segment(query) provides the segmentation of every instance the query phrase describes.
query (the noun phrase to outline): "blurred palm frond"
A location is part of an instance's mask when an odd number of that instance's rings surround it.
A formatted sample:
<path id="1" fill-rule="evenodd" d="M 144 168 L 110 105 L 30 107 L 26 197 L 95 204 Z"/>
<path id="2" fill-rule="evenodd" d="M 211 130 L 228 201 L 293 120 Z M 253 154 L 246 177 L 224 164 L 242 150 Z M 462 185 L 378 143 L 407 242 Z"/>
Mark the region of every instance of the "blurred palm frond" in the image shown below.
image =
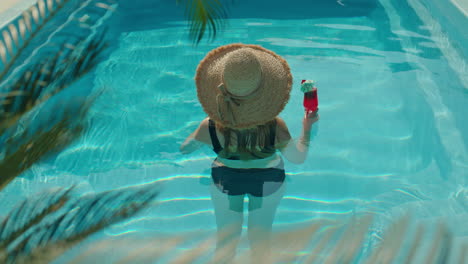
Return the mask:
<path id="1" fill-rule="evenodd" d="M 0 40 L 0 58 L 5 65 L 2 72 L 0 74 L 0 80 L 3 80 L 25 48 L 29 45 L 31 40 L 37 35 L 52 18 L 56 16 L 59 10 L 63 9 L 66 3 L 71 0 L 40 0 L 28 9 L 23 12 L 21 19 L 19 19 L 17 23 L 12 23 L 2 32 L 3 40 Z"/>
<path id="2" fill-rule="evenodd" d="M 97 58 L 108 45 L 104 40 L 105 31 L 103 31 L 100 36 L 89 41 L 79 40 L 77 44 L 65 42 L 60 50 L 36 64 L 30 67 L 19 76 L 13 84 L 9 92 L 0 97 L 0 134 L 15 123 L 27 112 L 33 108 L 66 88 L 86 74 L 98 63 Z"/>
<path id="3" fill-rule="evenodd" d="M 10 182 L 37 162 L 50 155 L 62 150 L 81 135 L 83 130 L 83 125 L 76 125 L 71 128 L 72 119 L 77 118 L 71 114 L 65 114 L 64 118 L 50 129 L 48 130 L 40 130 L 35 132 L 33 136 L 29 135 L 29 129 L 26 129 L 18 138 L 14 139 L 10 138 L 6 143 L 5 150 L 6 154 L 5 158 L 0 161 L 0 170 L 2 174 L 0 178 L 0 190 L 6 187 Z"/>
<path id="4" fill-rule="evenodd" d="M 56 191 L 44 193 L 34 199 L 28 199 L 24 201 L 7 215 L 0 226 L 0 249 L 6 249 L 8 245 L 25 233 L 28 230 L 41 222 L 44 218 L 60 209 L 70 199 L 69 194 L 72 188 L 67 189 L 60 189 Z"/>
<path id="5" fill-rule="evenodd" d="M 114 263 L 119 264 L 150 263 L 155 260 L 163 257 L 174 250 L 184 242 L 193 238 L 193 235 L 183 234 L 182 235 L 172 236 L 155 236 L 150 239 L 144 238 L 146 239 L 108 239 L 95 242 L 85 248 L 86 249 L 68 263 L 72 264 L 85 263 L 90 263 L 91 260 L 87 259 L 94 257 L 99 254 L 108 252 L 113 249 L 117 249 L 121 248 L 127 250 L 128 253 Z"/>
<path id="6" fill-rule="evenodd" d="M 3 134 L 36 106 L 46 101 L 82 77 L 97 65 L 99 56 L 108 45 L 104 40 L 105 30 L 101 35 L 88 41 L 78 40 L 76 44 L 65 42 L 59 50 L 49 58 L 47 58 L 32 66 L 21 74 L 12 85 L 11 91 L 0 97 L 0 135 Z M 20 136 L 8 138 L 3 147 L 4 157 L 0 162 L 0 170 L 2 174 L 0 178 L 0 191 L 17 176 L 42 159 L 63 149 L 80 136 L 84 129 L 83 120 L 90 107 L 99 94 L 95 95 L 83 101 L 78 111 L 71 111 L 65 103 L 61 105 L 62 109 L 58 109 L 58 113 L 63 113 L 62 119 L 49 129 L 40 129 L 36 131 L 28 127 Z"/>
<path id="7" fill-rule="evenodd" d="M 224 20 L 227 16 L 227 11 L 223 4 L 218 0 L 184 0 L 186 7 L 186 14 L 190 22 L 190 32 L 189 37 L 197 44 L 201 41 L 204 36 L 207 29 L 209 29 L 210 34 L 210 38 L 213 40 L 216 36 L 218 29 L 224 25 Z M 177 0 L 178 4 L 182 0 Z"/>
<path id="8" fill-rule="evenodd" d="M 6 80 L 6 76 L 11 72 L 17 60 L 32 40 L 69 0 L 40 0 L 23 14 L 22 18 L 8 26 L 2 33 L 0 41 L 0 58 L 4 67 L 0 73 L 1 85 L 9 91 L 0 94 L 0 134 L 3 139 L 0 164 L 0 191 L 15 178 L 40 160 L 63 149 L 80 136 L 85 128 L 83 124 L 84 117 L 99 94 L 81 101 L 78 110 L 60 101 L 60 109 L 52 109 L 60 116 L 58 121 L 50 120 L 35 130 L 30 121 L 21 133 L 12 135 L 10 129 L 37 106 L 66 88 L 89 72 L 98 62 L 98 57 L 108 45 L 104 40 L 105 31 L 100 35 L 96 35 L 94 30 L 89 34 L 78 36 L 74 34 L 65 34 L 70 41 L 62 42 L 62 45 L 49 45 L 49 47 L 60 47 L 57 51 L 39 52 L 40 59 L 35 62 L 29 62 L 14 70 L 15 74 L 10 74 L 12 82 Z M 84 239 L 116 222 L 129 218 L 148 206 L 160 191 L 152 184 L 140 186 L 110 191 L 94 195 L 90 195 L 71 201 L 70 193 L 71 189 L 61 189 L 28 199 L 10 212 L 0 224 L 0 263 L 48 263 L 55 258 Z M 113 9 L 106 1 L 87 1 L 100 9 Z M 79 20 L 80 26 L 90 29 L 90 16 L 84 15 Z"/>
<path id="9" fill-rule="evenodd" d="M 436 225 L 434 236 L 430 237 L 429 232 L 425 232 L 421 224 L 416 225 L 416 231 L 413 235 L 409 235 L 411 227 L 408 216 L 401 218 L 388 228 L 380 244 L 368 253 L 364 253 L 371 223 L 373 217 L 363 216 L 347 222 L 333 221 L 314 221 L 304 227 L 294 230 L 285 231 L 274 234 L 272 238 L 273 246 L 269 260 L 264 259 L 262 263 L 268 264 L 277 263 L 303 263 L 307 264 L 316 263 L 330 264 L 353 263 L 380 263 L 384 264 L 397 263 L 444 263 L 463 264 L 468 254 L 466 251 L 467 245 L 455 245 L 451 234 L 443 224 Z M 121 249 L 120 253 L 125 255 L 114 261 L 119 264 L 136 263 L 151 263 L 160 259 L 167 259 L 167 263 L 187 264 L 202 260 L 206 263 L 220 263 L 213 253 L 216 238 L 199 235 L 180 234 L 176 236 L 155 237 L 151 239 L 122 239 L 98 241 L 87 246 L 82 253 L 70 263 L 74 264 L 95 262 L 94 256 L 105 255 L 111 249 Z M 234 263 L 250 263 L 250 251 L 246 250 L 237 257 Z M 181 247 L 189 242 L 196 245 L 189 250 L 177 251 L 177 247 Z M 191 240 L 196 239 L 195 243 Z"/>
<path id="10" fill-rule="evenodd" d="M 133 216 L 147 207 L 160 192 L 159 185 L 153 184 L 133 186 L 80 197 L 74 200 L 70 199 L 69 195 L 70 189 L 62 189 L 44 194 L 35 199 L 30 198 L 10 213 L 4 223 L 4 228 L 15 230 L 22 230 L 21 235 L 18 231 L 6 232 L 10 238 L 2 242 L 0 252 L 4 252 L 4 259 L 0 259 L 0 263 L 48 263 L 91 235 L 115 223 Z M 46 204 L 45 208 L 37 213 L 31 213 L 24 210 L 32 206 Z M 48 214 L 47 220 L 43 217 Z"/>

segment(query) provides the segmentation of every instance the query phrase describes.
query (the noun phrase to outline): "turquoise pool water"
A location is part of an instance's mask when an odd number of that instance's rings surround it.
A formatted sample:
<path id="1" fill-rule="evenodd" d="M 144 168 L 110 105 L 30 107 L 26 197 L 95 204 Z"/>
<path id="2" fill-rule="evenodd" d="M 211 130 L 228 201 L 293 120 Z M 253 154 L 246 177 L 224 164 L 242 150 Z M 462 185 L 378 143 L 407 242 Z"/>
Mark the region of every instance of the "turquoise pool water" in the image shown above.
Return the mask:
<path id="1" fill-rule="evenodd" d="M 7 209 L 23 197 L 52 186 L 69 186 L 73 183 L 80 183 L 79 191 L 85 193 L 156 181 L 163 182 L 165 187 L 160 199 L 163 203 L 130 220 L 107 229 L 103 235 L 112 236 L 157 232 L 177 233 L 202 229 L 214 232 L 216 227 L 209 193 L 210 165 L 215 156 L 213 151 L 206 148 L 185 157 L 178 152 L 179 146 L 205 116 L 197 100 L 193 77 L 198 63 L 209 50 L 221 45 L 238 42 L 262 45 L 284 57 L 291 67 L 294 83 L 290 101 L 280 116 L 286 121 L 294 138 L 300 135 L 302 112 L 302 94 L 299 89 L 300 79 L 315 79 L 318 84 L 321 116 L 318 134 L 313 140 L 306 164 L 297 165 L 286 162 L 287 190 L 278 210 L 275 222 L 276 229 L 286 229 L 313 219 L 339 219 L 367 212 L 376 214 L 376 223 L 371 230 L 369 242 L 371 246 L 377 241 L 387 223 L 409 210 L 419 220 L 430 222 L 444 219 L 461 240 L 468 236 L 468 227 L 460 224 L 468 219 L 468 203 L 466 195 L 468 174 L 468 120 L 466 116 L 468 101 L 468 87 L 458 69 L 446 56 L 451 49 L 441 45 L 430 29 L 404 1 L 385 1 L 356 4 L 344 1 L 344 6 L 319 0 L 316 5 L 296 6 L 281 12 L 279 4 L 260 9 L 240 2 L 232 6 L 228 25 L 212 43 L 203 42 L 195 48 L 187 37 L 188 30 L 180 7 L 166 1 L 151 1 L 122 2 L 119 11 L 108 22 L 113 42 L 108 56 L 80 84 L 97 89 L 105 86 L 106 90 L 93 107 L 89 116 L 90 128 L 78 142 L 56 156 L 34 166 L 0 194 L 0 198 L 8 197 L 9 203 L 1 206 Z"/>

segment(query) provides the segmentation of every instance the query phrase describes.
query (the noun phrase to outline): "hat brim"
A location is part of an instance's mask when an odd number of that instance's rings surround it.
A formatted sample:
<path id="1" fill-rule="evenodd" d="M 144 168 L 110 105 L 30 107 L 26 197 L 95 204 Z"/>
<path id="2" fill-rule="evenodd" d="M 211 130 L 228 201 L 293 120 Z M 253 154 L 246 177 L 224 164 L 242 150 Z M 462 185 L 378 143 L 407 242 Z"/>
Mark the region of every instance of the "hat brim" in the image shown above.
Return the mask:
<path id="1" fill-rule="evenodd" d="M 237 128 L 248 128 L 263 124 L 273 119 L 282 111 L 289 100 L 292 83 L 292 75 L 288 63 L 280 56 L 273 52 L 258 45 L 250 45 L 239 43 L 221 46 L 211 51 L 210 51 L 200 63 L 197 68 L 195 78 L 198 98 L 204 110 L 210 118 L 226 127 Z M 218 108 L 216 98 L 221 91 L 217 87 L 222 81 L 224 60 L 227 54 L 233 51 L 242 48 L 251 48 L 262 66 L 262 80 L 255 97 L 241 102 L 240 106 L 234 106 L 233 111 L 237 121 L 235 125 L 221 119 L 218 113 Z"/>

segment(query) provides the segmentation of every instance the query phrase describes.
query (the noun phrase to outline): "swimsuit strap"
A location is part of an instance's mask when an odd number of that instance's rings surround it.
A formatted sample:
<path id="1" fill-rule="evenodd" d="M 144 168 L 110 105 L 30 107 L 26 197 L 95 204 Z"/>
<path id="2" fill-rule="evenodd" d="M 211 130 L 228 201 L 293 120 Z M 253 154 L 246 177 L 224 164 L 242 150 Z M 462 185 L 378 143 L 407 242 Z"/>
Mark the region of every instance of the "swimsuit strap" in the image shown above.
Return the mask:
<path id="1" fill-rule="evenodd" d="M 275 117 L 274 122 L 270 127 L 270 141 L 271 147 L 274 147 L 275 146 L 276 130 L 276 126 L 277 122 Z"/>
<path id="2" fill-rule="evenodd" d="M 210 119 L 209 120 L 209 132 L 213 147 L 215 153 L 219 153 L 222 149 L 222 148 L 216 134 L 216 130 L 214 121 Z"/>

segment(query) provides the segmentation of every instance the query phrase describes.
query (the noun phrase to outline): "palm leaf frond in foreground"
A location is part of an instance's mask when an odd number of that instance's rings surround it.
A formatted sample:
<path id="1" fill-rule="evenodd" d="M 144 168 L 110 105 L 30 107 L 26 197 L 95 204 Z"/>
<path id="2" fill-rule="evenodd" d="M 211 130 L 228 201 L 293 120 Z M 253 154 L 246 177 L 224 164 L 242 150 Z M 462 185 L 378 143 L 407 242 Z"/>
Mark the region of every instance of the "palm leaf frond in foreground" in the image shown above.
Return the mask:
<path id="1" fill-rule="evenodd" d="M 4 233 L 9 240 L 2 240 L 0 247 L 0 263 L 49 263 L 69 249 L 91 235 L 115 223 L 133 216 L 142 210 L 148 207 L 160 191 L 159 185 L 153 183 L 137 186 L 128 187 L 80 197 L 74 199 L 70 197 L 70 189 L 60 189 L 56 191 L 46 193 L 34 199 L 28 199 L 11 212 L 3 222 L 0 234 Z M 25 209 L 40 204 L 42 209 L 31 212 Z"/>
<path id="2" fill-rule="evenodd" d="M 9 92 L 0 96 L 0 134 L 4 134 L 24 116 L 31 111 L 38 105 L 46 101 L 82 77 L 97 65 L 99 56 L 108 45 L 103 40 L 105 32 L 99 37 L 88 41 L 81 40 L 76 44 L 64 43 L 61 49 L 49 59 L 45 59 L 34 65 L 20 75 L 13 84 Z M 52 154 L 59 152 L 79 137 L 84 130 L 83 121 L 90 107 L 100 93 L 91 97 L 82 99 L 77 110 L 71 109 L 74 105 L 69 105 L 63 101 L 55 113 L 62 113 L 62 118 L 57 122 L 48 122 L 55 125 L 48 129 L 43 127 L 35 130 L 31 128 L 31 123 L 27 124 L 27 129 L 18 136 L 8 138 L 4 143 L 4 152 L 5 156 L 0 162 L 0 170 L 2 174 L 0 178 L 0 190 L 35 163 Z"/>
<path id="3" fill-rule="evenodd" d="M 6 145 L 6 157 L 0 161 L 0 170 L 2 174 L 0 177 L 0 190 L 4 188 L 13 180 L 22 173 L 31 167 L 35 163 L 46 157 L 63 149 L 80 136 L 83 130 L 83 126 L 80 125 L 70 128 L 71 124 L 71 116 L 66 116 L 49 130 L 42 130 L 38 131 L 31 137 L 29 131 L 25 130 L 18 141 L 22 141 L 22 143 L 17 143 L 12 140 L 9 140 Z"/>
<path id="4" fill-rule="evenodd" d="M 226 10 L 222 3 L 218 0 L 184 0 L 186 7 L 186 14 L 190 22 L 190 32 L 189 37 L 197 44 L 201 41 L 207 29 L 209 29 L 211 39 L 216 38 L 217 30 L 222 27 L 225 21 L 224 20 L 227 16 Z M 178 3 L 183 0 L 177 0 Z"/>
<path id="5" fill-rule="evenodd" d="M 58 42 L 56 35 L 60 38 L 75 38 L 82 39 L 91 35 L 96 32 L 96 28 L 100 25 L 99 21 L 105 14 L 108 10 L 113 11 L 116 5 L 115 0 L 94 0 L 82 1 L 60 0 L 38 0 L 36 3 L 26 10 L 16 19 L 8 24 L 0 34 L 0 65 L 2 65 L 0 72 L 0 81 L 4 81 L 9 74 L 13 71 L 17 71 L 19 59 L 34 45 L 34 50 L 26 55 L 27 59 L 23 62 L 23 65 L 30 65 L 31 54 L 38 54 L 43 57 L 42 52 L 37 52 L 47 46 L 52 46 Z M 54 23 L 56 19 L 66 18 L 57 30 L 51 33 L 47 31 L 48 26 Z M 45 43 L 34 43 L 33 40 L 44 32 L 48 35 Z M 72 5 L 79 5 L 71 8 L 65 7 Z M 73 26 L 72 30 L 65 25 Z M 70 12 L 65 15 L 64 12 Z"/>
<path id="6" fill-rule="evenodd" d="M 26 232 L 44 220 L 44 218 L 60 209 L 69 199 L 71 189 L 61 189 L 56 191 L 52 191 L 41 194 L 33 199 L 29 199 L 24 201 L 7 215 L 0 225 L 0 249 L 6 249 L 10 244 L 21 236 Z"/>
<path id="7" fill-rule="evenodd" d="M 38 63 L 30 67 L 19 76 L 12 85 L 9 92 L 0 97 L 0 134 L 15 123 L 27 112 L 33 108 L 66 88 L 89 72 L 93 68 L 98 64 L 98 56 L 107 47 L 107 43 L 103 39 L 105 34 L 105 30 L 100 36 L 90 41 L 81 40 L 76 44 L 65 42 L 59 50 L 49 58 L 44 59 Z"/>
<path id="8" fill-rule="evenodd" d="M 409 217 L 403 217 L 388 228 L 380 244 L 364 254 L 372 217 L 365 216 L 348 222 L 332 221 L 314 221 L 302 228 L 276 233 L 273 237 L 273 249 L 268 257 L 263 259 L 262 263 L 268 264 L 279 263 L 330 264 L 353 263 L 381 263 L 385 264 L 396 263 L 442 263 L 465 264 L 468 257 L 468 244 L 453 243 L 454 239 L 452 235 L 444 225 L 440 224 L 435 226 L 435 233 L 422 228 L 427 225 L 418 224 L 413 229 Z M 96 256 L 103 257 L 111 250 L 121 249 L 123 257 L 119 258 L 114 257 L 115 263 L 123 264 L 138 263 L 153 263 L 159 260 L 163 259 L 172 264 L 206 263 L 217 264 L 221 258 L 224 250 L 220 249 L 220 255 L 213 254 L 216 238 L 209 235 L 180 234 L 176 236 L 159 236 L 149 239 L 120 239 L 99 241 L 92 243 L 76 258 L 70 262 L 76 264 L 90 263 L 96 261 Z M 250 263 L 250 250 L 243 250 L 237 257 L 234 263 Z M 177 247 L 185 248 L 188 243 L 197 245 L 191 248 L 182 250 Z M 409 231 L 416 228 L 415 232 Z"/>
<path id="9" fill-rule="evenodd" d="M 6 75 L 12 68 L 14 64 L 33 38 L 37 35 L 52 18 L 56 16 L 59 10 L 63 9 L 66 3 L 71 1 L 69 0 L 40 0 L 24 12 L 19 20 L 15 23 L 11 23 L 2 33 L 3 40 L 0 40 L 0 58 L 4 65 L 3 69 L 0 73 L 0 80 L 3 80 Z"/>

